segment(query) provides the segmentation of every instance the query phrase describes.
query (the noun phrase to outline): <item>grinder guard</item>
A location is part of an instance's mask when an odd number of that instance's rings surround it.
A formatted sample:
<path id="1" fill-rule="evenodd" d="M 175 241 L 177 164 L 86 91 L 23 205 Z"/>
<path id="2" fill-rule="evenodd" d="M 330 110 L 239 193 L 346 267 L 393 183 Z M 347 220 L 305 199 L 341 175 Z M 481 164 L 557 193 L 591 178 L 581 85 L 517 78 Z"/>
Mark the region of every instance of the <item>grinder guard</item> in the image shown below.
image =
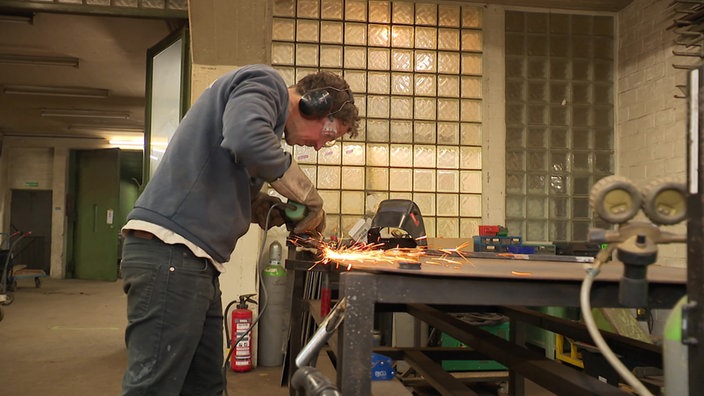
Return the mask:
<path id="1" fill-rule="evenodd" d="M 377 212 L 372 221 L 367 240 L 371 244 L 383 244 L 385 249 L 400 247 L 414 248 L 420 246 L 427 246 L 427 239 L 422 216 L 419 207 L 413 201 L 402 199 L 390 199 L 382 201 L 379 205 Z M 404 231 L 408 234 L 403 237 L 381 238 L 381 230 L 385 228 L 396 228 Z"/>

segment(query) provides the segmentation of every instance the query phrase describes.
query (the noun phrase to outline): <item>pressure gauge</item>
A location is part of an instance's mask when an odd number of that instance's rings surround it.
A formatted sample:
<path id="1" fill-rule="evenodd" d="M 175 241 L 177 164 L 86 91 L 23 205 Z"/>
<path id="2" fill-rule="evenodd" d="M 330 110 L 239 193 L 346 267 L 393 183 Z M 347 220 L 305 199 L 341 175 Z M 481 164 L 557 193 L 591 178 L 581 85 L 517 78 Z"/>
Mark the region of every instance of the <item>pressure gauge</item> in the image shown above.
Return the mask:
<path id="1" fill-rule="evenodd" d="M 612 175 L 601 179 L 592 187 L 589 198 L 591 206 L 604 221 L 614 224 L 621 224 L 626 222 L 635 216 L 640 209 L 642 200 L 641 194 L 638 189 L 629 179 L 619 176 Z"/>
<path id="2" fill-rule="evenodd" d="M 684 183 L 665 178 L 661 178 L 653 181 L 643 188 L 643 202 L 642 206 L 645 213 L 652 222 L 659 225 L 670 225 L 678 223 L 686 218 L 686 188 Z"/>

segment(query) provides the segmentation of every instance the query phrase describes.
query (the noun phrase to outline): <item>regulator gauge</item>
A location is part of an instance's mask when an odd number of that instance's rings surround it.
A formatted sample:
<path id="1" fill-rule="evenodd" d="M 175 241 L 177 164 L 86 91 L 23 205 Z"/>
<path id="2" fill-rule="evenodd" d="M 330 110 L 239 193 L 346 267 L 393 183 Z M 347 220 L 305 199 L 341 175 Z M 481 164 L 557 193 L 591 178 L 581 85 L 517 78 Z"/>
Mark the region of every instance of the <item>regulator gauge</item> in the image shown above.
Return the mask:
<path id="1" fill-rule="evenodd" d="M 621 224 L 626 222 L 635 216 L 640 209 L 642 200 L 641 194 L 638 189 L 630 180 L 620 176 L 611 175 L 601 179 L 593 186 L 590 192 L 590 204 L 600 217 L 607 222 L 614 224 Z"/>

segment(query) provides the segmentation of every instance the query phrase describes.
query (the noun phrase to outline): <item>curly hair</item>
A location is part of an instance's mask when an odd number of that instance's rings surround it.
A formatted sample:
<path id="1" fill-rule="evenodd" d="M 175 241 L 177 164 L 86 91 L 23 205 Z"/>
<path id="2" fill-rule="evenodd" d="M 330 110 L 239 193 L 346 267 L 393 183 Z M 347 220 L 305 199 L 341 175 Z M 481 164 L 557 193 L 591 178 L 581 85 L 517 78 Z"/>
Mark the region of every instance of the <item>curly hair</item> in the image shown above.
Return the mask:
<path id="1" fill-rule="evenodd" d="M 348 126 L 348 132 L 351 137 L 357 136 L 358 132 L 360 118 L 357 106 L 354 103 L 354 99 L 348 83 L 342 77 L 330 72 L 320 71 L 322 72 L 313 73 L 306 76 L 299 80 L 295 87 L 298 94 L 302 95 L 312 90 L 331 88 L 327 90 L 333 99 L 332 109 L 334 113 L 334 117 L 340 119 L 344 125 Z"/>

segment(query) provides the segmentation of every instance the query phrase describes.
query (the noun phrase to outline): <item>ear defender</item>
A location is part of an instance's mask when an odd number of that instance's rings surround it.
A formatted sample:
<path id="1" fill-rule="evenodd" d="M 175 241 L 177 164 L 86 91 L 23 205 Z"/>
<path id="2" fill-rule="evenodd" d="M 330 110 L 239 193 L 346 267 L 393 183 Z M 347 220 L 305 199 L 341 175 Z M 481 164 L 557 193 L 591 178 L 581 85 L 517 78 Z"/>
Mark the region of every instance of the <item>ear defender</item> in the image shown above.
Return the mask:
<path id="1" fill-rule="evenodd" d="M 322 88 L 309 91 L 304 94 L 299 101 L 299 109 L 302 115 L 307 118 L 318 119 L 327 116 L 330 112 L 333 103 L 333 99 L 329 92 L 326 89 Z"/>
<path id="2" fill-rule="evenodd" d="M 299 101 L 299 110 L 304 117 L 314 119 L 319 119 L 329 115 L 335 114 L 343 108 L 345 104 L 350 103 L 354 104 L 354 99 L 352 93 L 349 89 L 341 89 L 330 86 L 310 90 L 303 95 Z M 332 112 L 333 98 L 329 91 L 329 89 L 340 92 L 345 92 L 349 98 L 336 110 Z"/>

